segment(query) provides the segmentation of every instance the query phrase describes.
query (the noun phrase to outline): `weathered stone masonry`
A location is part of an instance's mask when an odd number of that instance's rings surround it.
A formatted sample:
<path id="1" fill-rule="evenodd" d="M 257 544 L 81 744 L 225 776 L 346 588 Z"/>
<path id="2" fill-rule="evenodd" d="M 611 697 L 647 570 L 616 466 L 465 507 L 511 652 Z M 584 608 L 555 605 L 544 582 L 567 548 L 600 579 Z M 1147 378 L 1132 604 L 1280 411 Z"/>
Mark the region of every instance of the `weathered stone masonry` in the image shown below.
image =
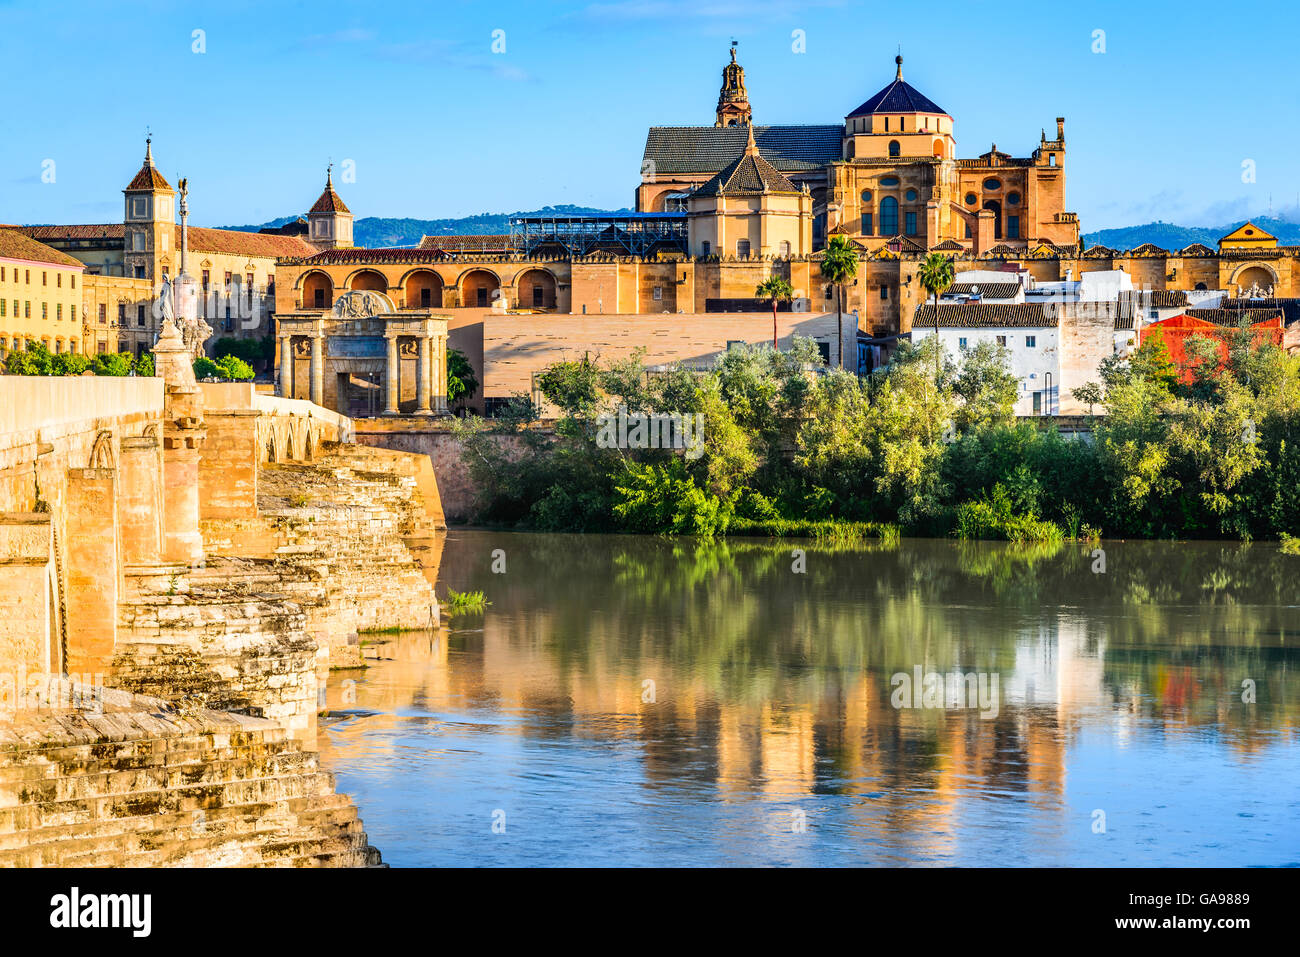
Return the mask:
<path id="1" fill-rule="evenodd" d="M 328 668 L 360 665 L 357 632 L 368 628 L 427 627 L 438 618 L 432 587 L 437 550 L 424 546 L 444 522 L 428 458 L 349 446 L 351 422 L 311 403 L 258 395 L 248 386 L 198 386 L 180 345 L 164 332 L 156 351 L 160 379 L 0 379 L 0 510 L 0 673 L 58 683 L 64 671 L 111 702 L 34 702 L 19 688 L 0 701 L 0 865 L 360 865 L 377 863 L 350 803 L 319 769 L 314 749 L 320 684 Z"/>

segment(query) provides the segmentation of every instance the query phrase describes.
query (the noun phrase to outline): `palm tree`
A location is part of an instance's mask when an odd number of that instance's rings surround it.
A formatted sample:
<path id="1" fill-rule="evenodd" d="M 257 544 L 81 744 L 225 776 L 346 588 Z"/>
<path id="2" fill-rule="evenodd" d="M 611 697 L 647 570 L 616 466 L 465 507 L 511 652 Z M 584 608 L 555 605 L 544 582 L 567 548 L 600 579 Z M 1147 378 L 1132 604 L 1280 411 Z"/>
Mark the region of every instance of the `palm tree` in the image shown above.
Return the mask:
<path id="1" fill-rule="evenodd" d="M 942 351 L 939 336 L 938 296 L 947 290 L 954 283 L 954 260 L 939 253 L 930 253 L 920 267 L 918 275 L 920 284 L 932 296 L 935 324 L 936 370 L 936 384 L 941 377 L 940 366 Z"/>
<path id="2" fill-rule="evenodd" d="M 831 236 L 824 250 L 820 268 L 822 277 L 837 286 L 837 321 L 839 364 L 843 368 L 842 299 L 843 283 L 856 276 L 859 265 L 858 255 L 851 243 L 845 236 L 838 234 Z"/>
<path id="3" fill-rule="evenodd" d="M 779 276 L 772 276 L 765 280 L 757 286 L 755 295 L 760 298 L 768 298 L 771 302 L 773 321 L 773 346 L 775 351 L 778 347 L 777 322 L 777 309 L 778 301 L 790 301 L 793 297 L 794 290 L 790 283 L 785 279 Z"/>

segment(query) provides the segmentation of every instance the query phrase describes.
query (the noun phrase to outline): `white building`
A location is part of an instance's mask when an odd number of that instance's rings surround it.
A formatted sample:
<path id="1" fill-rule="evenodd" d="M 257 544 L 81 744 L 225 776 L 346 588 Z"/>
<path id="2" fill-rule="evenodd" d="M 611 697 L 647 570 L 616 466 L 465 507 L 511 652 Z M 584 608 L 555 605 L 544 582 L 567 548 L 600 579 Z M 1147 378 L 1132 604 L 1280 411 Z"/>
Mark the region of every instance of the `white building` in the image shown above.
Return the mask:
<path id="1" fill-rule="evenodd" d="M 1099 381 L 1099 364 L 1110 355 L 1125 355 L 1136 341 L 1136 326 L 1182 314 L 1191 305 L 1216 305 L 1222 291 L 1155 291 L 1134 289 L 1131 276 L 1122 270 L 1092 271 L 1060 281 L 1037 282 L 1026 272 L 976 270 L 958 273 L 950 293 L 940 298 L 937 315 L 939 334 L 945 353 L 957 359 L 980 341 L 991 340 L 1009 349 L 1011 373 L 1019 380 L 1019 397 L 1015 410 L 1016 415 L 1082 414 L 1087 408 L 1072 397 L 1073 390 L 1088 381 Z M 918 307 L 913 321 L 912 340 L 917 343 L 935 334 L 935 307 L 928 304 Z"/>

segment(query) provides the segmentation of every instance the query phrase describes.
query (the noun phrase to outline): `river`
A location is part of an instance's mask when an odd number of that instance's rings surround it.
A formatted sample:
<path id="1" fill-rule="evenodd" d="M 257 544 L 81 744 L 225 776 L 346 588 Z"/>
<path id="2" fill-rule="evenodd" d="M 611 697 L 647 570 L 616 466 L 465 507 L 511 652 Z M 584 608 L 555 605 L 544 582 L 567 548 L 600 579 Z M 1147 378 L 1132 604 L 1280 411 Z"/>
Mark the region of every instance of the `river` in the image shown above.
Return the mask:
<path id="1" fill-rule="evenodd" d="M 689 540 L 452 530 L 443 543 L 437 593 L 479 589 L 490 602 L 482 612 L 445 619 L 442 631 L 364 636 L 370 668 L 330 676 L 321 758 L 358 805 L 372 842 L 393 866 L 702 865 L 1293 865 L 1300 865 L 1300 653 L 1300 560 L 1266 544 L 1145 542 L 1039 548 L 924 540 L 843 549 L 745 539 L 706 545 Z"/>

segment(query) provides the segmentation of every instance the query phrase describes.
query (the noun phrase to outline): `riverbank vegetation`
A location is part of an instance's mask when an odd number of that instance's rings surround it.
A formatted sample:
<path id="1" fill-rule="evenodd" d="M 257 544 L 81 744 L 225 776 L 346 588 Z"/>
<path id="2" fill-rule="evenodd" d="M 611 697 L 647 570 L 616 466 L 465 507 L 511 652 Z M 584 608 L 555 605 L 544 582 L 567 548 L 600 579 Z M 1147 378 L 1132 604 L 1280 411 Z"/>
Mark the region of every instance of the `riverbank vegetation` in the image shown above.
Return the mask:
<path id="1" fill-rule="evenodd" d="M 522 395 L 497 420 L 466 419 L 456 426 L 478 496 L 478 522 L 544 530 L 815 537 L 920 535 L 1046 543 L 1111 537 L 1274 539 L 1300 530 L 1300 359 L 1242 329 L 1186 344 L 1187 364 L 1175 365 L 1158 335 L 1150 335 L 1131 359 L 1106 358 L 1099 379 L 1080 390 L 1107 412 L 1094 418 L 1091 438 L 1070 438 L 1013 415 L 1019 382 L 1009 371 L 1007 350 L 985 341 L 957 356 L 935 356 L 935 339 L 901 344 L 889 364 L 863 380 L 840 370 L 824 371 L 813 341 L 797 339 L 789 351 L 737 345 L 704 374 L 679 367 L 645 373 L 641 354 L 610 363 L 587 357 L 555 363 L 537 378 L 541 394 L 559 412 L 553 433 L 529 427 L 537 412 Z M 619 447 L 597 438 L 619 410 L 698 417 L 703 441 L 692 451 Z"/>

